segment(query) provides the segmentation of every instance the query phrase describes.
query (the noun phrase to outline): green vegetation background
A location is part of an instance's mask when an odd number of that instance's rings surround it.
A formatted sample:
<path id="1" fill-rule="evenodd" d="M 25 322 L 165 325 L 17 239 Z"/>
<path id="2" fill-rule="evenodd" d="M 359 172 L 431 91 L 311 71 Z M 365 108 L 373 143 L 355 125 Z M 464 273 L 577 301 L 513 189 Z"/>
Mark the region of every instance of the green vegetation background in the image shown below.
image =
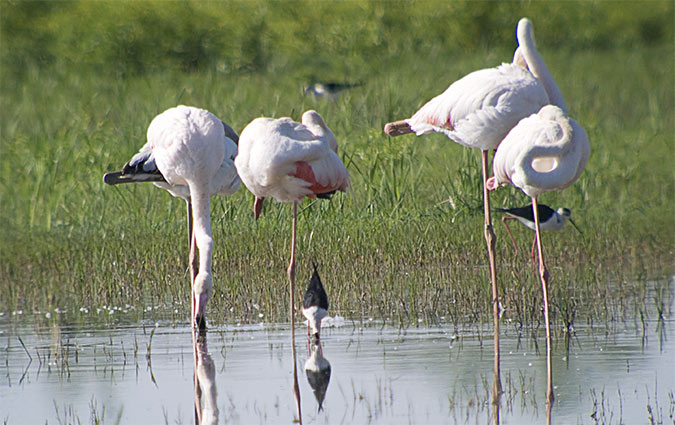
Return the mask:
<path id="1" fill-rule="evenodd" d="M 579 311 L 588 317 L 616 318 L 629 299 L 651 297 L 645 281 L 658 280 L 656 300 L 673 271 L 675 88 L 673 1 L 498 2 L 390 1 L 95 2 L 91 1 L 27 2 L 2 0 L 0 12 L 0 312 L 90 308 L 126 305 L 160 307 L 185 320 L 189 295 L 185 253 L 184 204 L 152 186 L 104 187 L 102 174 L 120 168 L 143 143 L 147 125 L 156 114 L 179 103 L 207 108 L 239 131 L 257 115 L 298 117 L 306 108 L 318 109 L 337 136 L 341 155 L 352 175 L 353 196 L 337 196 L 330 202 L 304 202 L 299 224 L 299 281 L 309 278 L 312 259 L 318 263 L 336 312 L 352 318 L 372 317 L 404 323 L 414 320 L 482 321 L 490 316 L 490 295 L 483 235 L 478 154 L 437 135 L 389 139 L 381 133 L 385 122 L 410 116 L 421 105 L 468 72 L 510 61 L 515 45 L 515 25 L 522 15 L 532 18 L 539 49 L 561 87 L 571 115 L 588 131 L 592 146 L 591 159 L 581 179 L 566 191 L 541 197 L 546 204 L 571 208 L 584 236 L 569 229 L 544 236 L 553 278 L 554 321 L 569 325 Z M 212 200 L 215 240 L 215 296 L 210 308 L 210 321 L 284 320 L 287 307 L 286 267 L 290 228 L 290 208 L 270 202 L 258 223 L 251 217 L 251 196 L 244 187 L 233 197 Z M 540 321 L 540 291 L 529 261 L 532 232 L 513 225 L 521 253 L 517 259 L 497 216 L 500 283 L 507 320 L 522 324 Z M 315 79 L 362 83 L 334 102 L 303 96 L 302 85 Z M 493 206 L 522 206 L 529 201 L 518 189 L 505 188 L 495 193 Z"/>

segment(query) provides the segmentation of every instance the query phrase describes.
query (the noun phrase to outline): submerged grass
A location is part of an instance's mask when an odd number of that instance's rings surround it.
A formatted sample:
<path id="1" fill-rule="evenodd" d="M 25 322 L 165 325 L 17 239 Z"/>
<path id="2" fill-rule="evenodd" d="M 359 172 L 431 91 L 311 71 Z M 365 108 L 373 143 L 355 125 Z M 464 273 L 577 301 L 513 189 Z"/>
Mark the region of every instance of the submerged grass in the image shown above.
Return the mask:
<path id="1" fill-rule="evenodd" d="M 487 319 L 491 311 L 487 259 L 484 247 L 478 152 L 465 149 L 438 135 L 389 139 L 381 132 L 385 122 L 407 116 L 457 78 L 473 70 L 510 60 L 514 19 L 505 40 L 455 48 L 457 53 L 447 54 L 431 43 L 414 47 L 402 41 L 374 54 L 377 64 L 366 64 L 358 51 L 344 53 L 344 73 L 329 78 L 356 78 L 362 83 L 334 102 L 305 97 L 300 93 L 310 68 L 319 75 L 327 64 L 295 48 L 276 56 L 266 43 L 260 66 L 244 66 L 237 72 L 216 65 L 102 73 L 83 63 L 83 71 L 60 62 L 57 54 L 44 64 L 29 64 L 16 79 L 2 78 L 0 172 L 0 312 L 90 308 L 120 305 L 163 306 L 187 318 L 189 301 L 184 203 L 151 186 L 105 187 L 101 175 L 118 168 L 143 144 L 147 125 L 156 114 L 179 103 L 208 108 L 239 131 L 257 115 L 298 117 L 307 108 L 317 109 L 337 136 L 342 157 L 352 176 L 353 195 L 337 195 L 331 202 L 305 201 L 300 209 L 298 237 L 299 282 L 309 279 L 311 261 L 317 261 L 335 313 L 352 317 L 373 317 L 405 325 L 419 320 L 433 323 L 443 317 L 457 324 Z M 673 273 L 673 203 L 674 63 L 672 38 L 627 41 L 604 45 L 572 39 L 572 46 L 555 43 L 546 25 L 538 25 L 536 11 L 524 8 L 523 13 L 532 13 L 538 35 L 549 43 L 539 47 L 566 97 L 570 113 L 588 132 L 592 149 L 590 161 L 579 181 L 563 192 L 543 195 L 541 201 L 554 207 L 567 206 L 584 231 L 583 237 L 570 228 L 543 236 L 552 276 L 553 321 L 569 329 L 580 311 L 597 320 L 616 320 L 633 297 L 644 300 L 645 281 L 652 279 L 672 284 L 666 277 Z M 231 198 L 212 198 L 215 288 L 209 316 L 211 323 L 287 319 L 287 266 L 291 215 L 289 206 L 269 202 L 260 221 L 252 220 L 250 195 L 244 187 Z M 533 235 L 528 229 L 512 227 L 521 253 L 516 259 L 507 236 L 496 216 L 499 282 L 506 318 L 521 326 L 541 321 L 539 285 L 528 254 Z M 493 206 L 518 206 L 530 202 L 518 189 L 506 188 L 494 193 Z M 3 50 L 4 62 L 18 54 Z M 293 33 L 295 44 L 305 36 Z"/>

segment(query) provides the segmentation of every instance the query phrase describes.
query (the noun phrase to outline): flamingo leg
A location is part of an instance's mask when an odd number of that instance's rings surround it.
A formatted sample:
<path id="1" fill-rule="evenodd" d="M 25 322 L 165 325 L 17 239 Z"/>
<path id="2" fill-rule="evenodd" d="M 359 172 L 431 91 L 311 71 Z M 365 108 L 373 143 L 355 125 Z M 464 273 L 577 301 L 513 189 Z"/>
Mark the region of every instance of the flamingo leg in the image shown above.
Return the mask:
<path id="1" fill-rule="evenodd" d="M 533 196 L 532 202 L 535 221 L 537 248 L 538 246 L 539 270 L 542 287 L 546 333 L 547 372 L 547 410 L 549 410 L 554 398 L 552 379 L 551 343 L 551 338 L 549 314 L 548 299 L 548 285 L 549 273 L 546 267 L 543 252 L 539 220 L 537 199 Z"/>
<path id="2" fill-rule="evenodd" d="M 531 258 L 533 265 L 536 265 L 535 258 L 535 250 L 537 246 L 537 242 L 538 238 L 537 234 L 535 232 L 535 237 L 533 241 L 531 252 Z"/>
<path id="3" fill-rule="evenodd" d="M 512 242 L 514 249 L 514 257 L 517 257 L 518 252 L 518 248 L 514 238 L 506 221 L 511 219 L 515 219 L 514 217 L 504 216 L 501 220 L 503 224 L 506 229 L 509 236 Z"/>
<path id="4" fill-rule="evenodd" d="M 294 301 L 295 289 L 295 247 L 296 239 L 297 217 L 297 200 L 293 204 L 292 238 L 291 243 L 291 254 L 290 263 L 287 272 L 290 283 L 290 318 L 291 328 L 292 350 L 293 372 L 294 383 L 293 384 L 293 392 L 296 403 L 296 407 L 299 423 L 302 424 L 301 403 L 298 380 L 297 363 L 297 357 L 295 341 L 295 324 L 294 320 L 295 314 L 295 305 Z"/>
<path id="5" fill-rule="evenodd" d="M 489 151 L 486 150 L 482 152 L 482 170 L 485 226 L 485 236 L 487 247 L 490 266 L 490 276 L 492 287 L 493 320 L 494 324 L 494 372 L 493 395 L 493 404 L 498 404 L 502 389 L 500 375 L 499 317 L 499 300 L 497 283 L 496 260 L 495 252 L 496 238 L 492 223 L 489 196 L 489 191 L 487 183 L 488 177 L 488 159 Z"/>
<path id="6" fill-rule="evenodd" d="M 195 325 L 195 313 L 196 309 L 194 293 L 194 283 L 198 270 L 198 266 L 196 254 L 196 239 L 193 227 L 193 221 L 192 204 L 191 200 L 187 200 L 188 235 L 189 239 L 188 247 L 189 249 L 189 262 L 191 289 L 190 291 L 191 295 L 191 315 L 190 322 L 193 329 Z"/>
<path id="7" fill-rule="evenodd" d="M 195 314 L 196 308 L 194 292 L 194 284 L 196 276 L 198 272 L 198 266 L 196 254 L 196 238 L 193 227 L 193 220 L 192 203 L 189 199 L 186 201 L 187 207 L 188 235 L 189 263 L 191 287 L 190 293 L 191 305 L 191 314 L 190 321 L 192 330 L 194 369 L 193 381 L 194 391 L 195 423 L 201 423 L 201 397 L 202 393 L 197 370 L 198 364 L 197 341 L 195 322 Z"/>

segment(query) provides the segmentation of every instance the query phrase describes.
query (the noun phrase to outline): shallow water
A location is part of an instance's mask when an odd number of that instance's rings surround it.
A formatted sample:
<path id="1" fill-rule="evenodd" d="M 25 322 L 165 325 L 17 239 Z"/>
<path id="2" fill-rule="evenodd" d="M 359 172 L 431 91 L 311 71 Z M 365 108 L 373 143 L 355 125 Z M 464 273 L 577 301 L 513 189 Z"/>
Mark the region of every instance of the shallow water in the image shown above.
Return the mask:
<path id="1" fill-rule="evenodd" d="M 103 423 L 194 423 L 193 348 L 189 327 L 176 327 L 169 322 L 117 325 L 112 329 L 96 326 L 38 326 L 26 320 L 10 325 L 9 318 L 0 319 L 0 336 L 4 348 L 0 355 L 0 420 L 10 424 L 92 423 L 98 418 Z M 456 333 L 453 327 L 400 329 L 338 321 L 338 326 L 322 330 L 322 351 L 332 370 L 321 413 L 304 369 L 309 353 L 304 325 L 297 326 L 298 365 L 303 421 L 308 424 L 395 423 L 495 423 L 489 393 L 492 383 L 492 339 L 488 329 L 484 334 L 478 329 Z M 567 341 L 563 338 L 554 340 L 554 381 L 556 398 L 552 413 L 553 424 L 602 423 L 624 424 L 651 423 L 649 408 L 655 423 L 673 423 L 675 380 L 675 320 L 667 318 L 662 321 L 631 322 L 614 325 L 613 329 L 576 326 L 576 336 Z M 296 415 L 292 391 L 292 368 L 289 327 L 263 324 L 209 329 L 199 372 L 203 384 L 212 383 L 217 393 L 210 393 L 206 385 L 201 402 L 217 406 L 218 423 L 291 423 Z M 539 329 L 536 344 L 531 330 L 519 333 L 505 324 L 502 339 L 502 382 L 505 392 L 501 399 L 500 424 L 546 423 L 545 394 L 546 377 L 543 330 Z"/>

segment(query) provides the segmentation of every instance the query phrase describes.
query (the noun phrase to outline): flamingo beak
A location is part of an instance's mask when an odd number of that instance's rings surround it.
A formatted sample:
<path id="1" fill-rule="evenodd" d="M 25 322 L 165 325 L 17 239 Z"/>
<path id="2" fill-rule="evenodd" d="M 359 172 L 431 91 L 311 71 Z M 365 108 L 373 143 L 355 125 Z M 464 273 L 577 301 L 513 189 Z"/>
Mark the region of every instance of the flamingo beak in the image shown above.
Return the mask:
<path id="1" fill-rule="evenodd" d="M 264 198 L 255 197 L 253 208 L 254 212 L 254 216 L 256 220 L 257 220 L 262 211 Z"/>
<path id="2" fill-rule="evenodd" d="M 193 325 L 196 329 L 202 330 L 206 329 L 206 322 L 205 317 L 206 305 L 209 297 L 205 294 L 195 294 L 195 322 Z"/>

